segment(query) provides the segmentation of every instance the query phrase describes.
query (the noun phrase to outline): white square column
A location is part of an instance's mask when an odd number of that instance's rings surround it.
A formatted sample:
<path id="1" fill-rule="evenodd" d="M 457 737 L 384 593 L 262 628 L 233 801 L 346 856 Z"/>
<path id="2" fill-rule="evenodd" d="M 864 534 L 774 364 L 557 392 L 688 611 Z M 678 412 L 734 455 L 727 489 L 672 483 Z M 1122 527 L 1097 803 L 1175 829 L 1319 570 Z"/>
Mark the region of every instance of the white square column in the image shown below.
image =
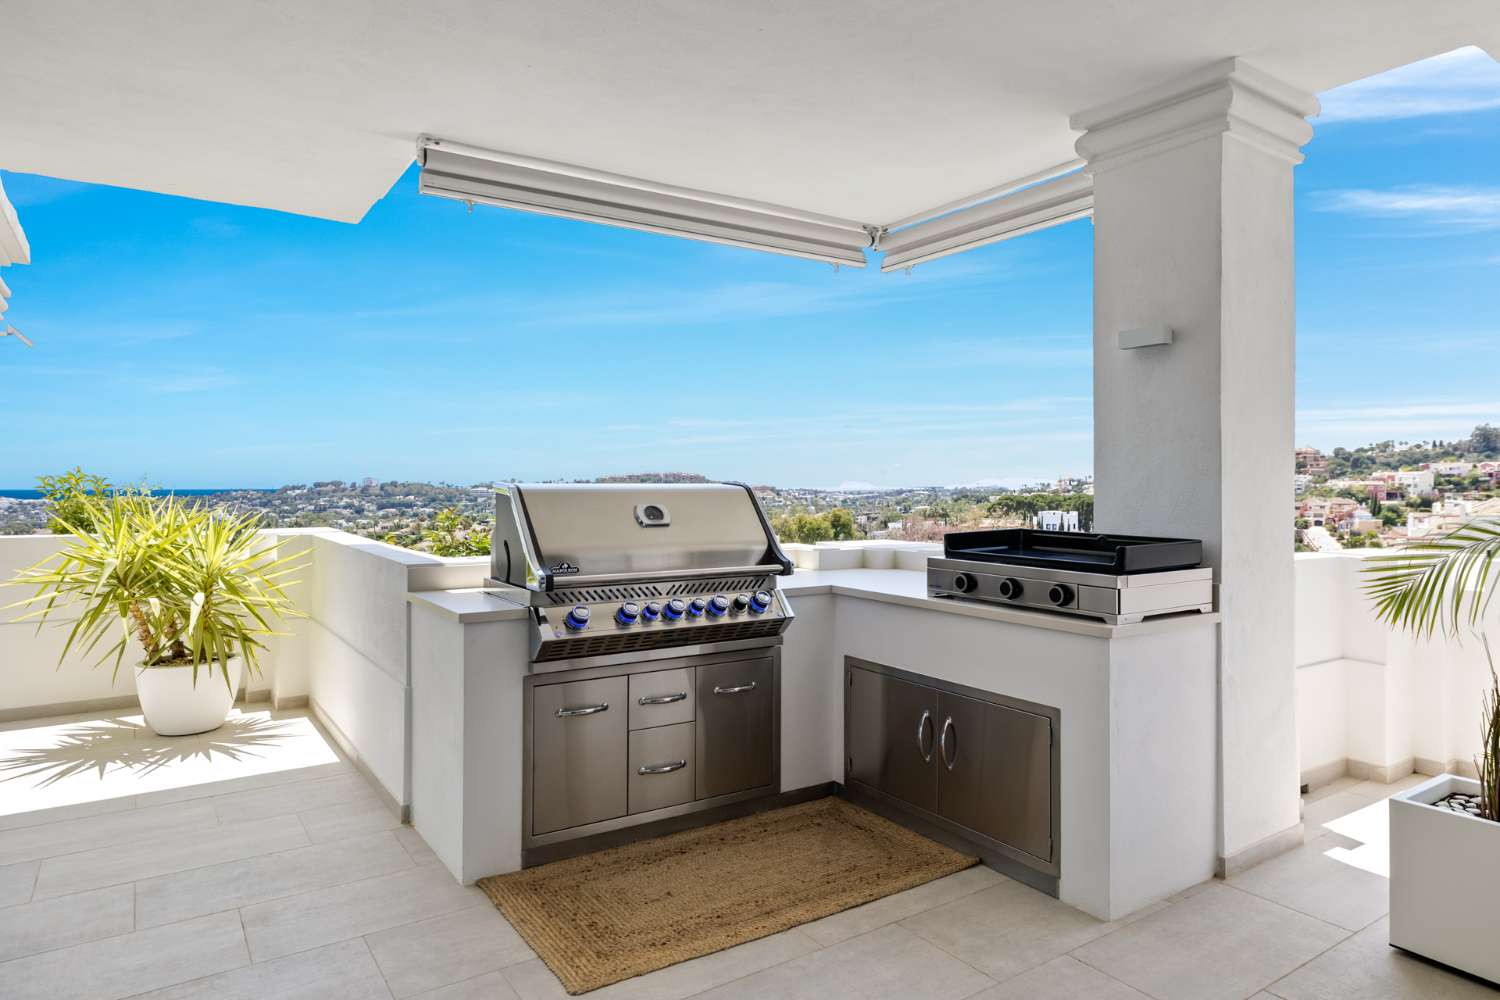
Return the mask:
<path id="1" fill-rule="evenodd" d="M 1318 110 L 1316 99 L 1232 58 L 1186 79 L 1073 116 L 1073 127 L 1085 132 L 1076 145 L 1094 179 L 1095 267 L 1094 350 L 1096 522 L 1106 531 L 1201 538 L 1219 585 L 1219 849 L 1221 870 L 1234 871 L 1301 841 L 1293 646 L 1292 468 L 1294 397 L 1293 170 L 1312 131 L 1305 118 Z M 1165 325 L 1173 332 L 1169 343 L 1123 348 L 1121 333 Z"/>

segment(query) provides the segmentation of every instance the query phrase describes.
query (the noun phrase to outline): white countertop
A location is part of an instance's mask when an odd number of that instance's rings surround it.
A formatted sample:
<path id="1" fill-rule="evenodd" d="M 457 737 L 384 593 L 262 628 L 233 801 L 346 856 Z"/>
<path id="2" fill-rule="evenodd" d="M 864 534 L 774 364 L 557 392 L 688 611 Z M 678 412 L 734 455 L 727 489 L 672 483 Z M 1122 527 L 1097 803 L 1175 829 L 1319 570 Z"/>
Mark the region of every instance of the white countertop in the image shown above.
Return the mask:
<path id="1" fill-rule="evenodd" d="M 1220 614 L 1187 613 L 1153 618 L 1134 625 L 1110 625 L 1092 619 L 1038 611 L 1019 610 L 995 605 L 928 597 L 925 572 L 918 570 L 850 570 L 799 570 L 790 577 L 777 578 L 781 590 L 789 596 L 828 594 L 861 598 L 949 614 L 965 615 L 1005 623 L 1108 639 L 1217 624 Z M 408 593 L 407 600 L 464 624 L 520 619 L 527 616 L 527 607 L 474 588 Z"/>

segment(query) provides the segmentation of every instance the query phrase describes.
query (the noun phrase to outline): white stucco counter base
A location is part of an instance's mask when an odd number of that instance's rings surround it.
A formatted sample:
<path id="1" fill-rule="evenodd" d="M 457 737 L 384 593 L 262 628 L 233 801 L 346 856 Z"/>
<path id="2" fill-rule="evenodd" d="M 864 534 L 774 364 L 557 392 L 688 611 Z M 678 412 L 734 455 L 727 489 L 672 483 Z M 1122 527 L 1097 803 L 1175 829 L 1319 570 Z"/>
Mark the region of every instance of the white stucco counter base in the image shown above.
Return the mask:
<path id="1" fill-rule="evenodd" d="M 1213 876 L 1216 860 L 1216 615 L 1190 615 L 1127 626 L 929 599 L 921 572 L 894 570 L 799 572 L 781 583 L 797 614 L 782 645 L 781 789 L 786 792 L 844 780 L 843 666 L 846 655 L 1054 708 L 1060 712 L 1060 893 L 1062 900 L 1103 920 L 1118 918 Z M 523 684 L 527 673 L 527 620 L 519 609 L 475 592 L 411 594 L 412 678 L 412 821 L 451 872 L 463 882 L 521 865 Z"/>

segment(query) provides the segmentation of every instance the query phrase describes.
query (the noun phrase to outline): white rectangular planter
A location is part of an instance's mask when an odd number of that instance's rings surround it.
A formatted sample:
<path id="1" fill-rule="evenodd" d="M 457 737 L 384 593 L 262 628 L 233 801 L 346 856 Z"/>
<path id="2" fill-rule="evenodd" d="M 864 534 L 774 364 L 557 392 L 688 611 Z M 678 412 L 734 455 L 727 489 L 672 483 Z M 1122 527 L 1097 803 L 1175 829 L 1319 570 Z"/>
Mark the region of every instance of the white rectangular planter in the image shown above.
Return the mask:
<path id="1" fill-rule="evenodd" d="M 1500 917 L 1500 824 L 1430 805 L 1451 793 L 1478 794 L 1479 782 L 1447 773 L 1391 797 L 1389 808 L 1390 840 L 1390 944 L 1500 985 L 1500 949 L 1496 946 Z"/>

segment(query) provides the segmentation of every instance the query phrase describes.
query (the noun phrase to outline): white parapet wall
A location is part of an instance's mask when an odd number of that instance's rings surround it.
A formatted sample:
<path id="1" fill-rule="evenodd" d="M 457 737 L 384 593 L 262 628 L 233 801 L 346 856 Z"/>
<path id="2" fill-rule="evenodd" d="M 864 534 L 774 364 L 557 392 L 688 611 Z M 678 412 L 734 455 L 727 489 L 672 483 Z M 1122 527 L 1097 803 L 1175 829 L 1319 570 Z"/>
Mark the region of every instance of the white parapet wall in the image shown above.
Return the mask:
<path id="1" fill-rule="evenodd" d="M 1478 748 L 1480 697 L 1489 680 L 1483 647 L 1476 635 L 1454 640 L 1440 635 L 1420 640 L 1392 630 L 1377 619 L 1363 589 L 1367 550 L 1346 553 L 1298 555 L 1296 566 L 1296 616 L 1297 708 L 1302 782 L 1315 787 L 1343 775 L 1389 781 L 1414 772 L 1437 774 L 1448 770 L 1472 775 L 1472 757 Z M 1498 605 L 1489 616 L 1487 630 L 1500 640 L 1500 609 Z"/>
<path id="2" fill-rule="evenodd" d="M 269 638 L 260 675 L 243 682 L 242 698 L 289 707 L 308 703 L 336 741 L 377 783 L 394 809 L 409 805 L 408 745 L 410 688 L 408 591 L 479 585 L 487 571 L 488 559 L 444 559 L 328 529 L 281 529 L 265 532 L 280 556 L 302 551 L 309 558 L 288 593 L 309 618 L 281 623 L 286 635 Z M 16 622 L 22 610 L 0 610 L 0 720 L 135 706 L 135 686 L 129 663 L 112 682 L 110 666 L 91 668 L 91 661 L 73 653 L 59 666 L 66 629 Z M 67 539 L 54 535 L 0 536 L 0 580 L 10 580 L 18 571 L 60 550 Z M 16 586 L 0 588 L 0 609 L 30 592 Z"/>

